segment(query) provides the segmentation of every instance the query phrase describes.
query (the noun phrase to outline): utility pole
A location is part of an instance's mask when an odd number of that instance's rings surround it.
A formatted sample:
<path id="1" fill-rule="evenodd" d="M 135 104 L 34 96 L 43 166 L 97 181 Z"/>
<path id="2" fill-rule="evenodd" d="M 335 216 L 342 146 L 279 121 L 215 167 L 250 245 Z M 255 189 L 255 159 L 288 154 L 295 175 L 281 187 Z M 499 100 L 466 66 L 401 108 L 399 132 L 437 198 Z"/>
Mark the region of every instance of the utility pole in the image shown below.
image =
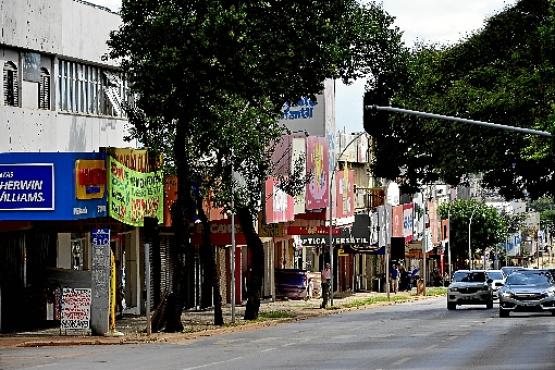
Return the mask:
<path id="1" fill-rule="evenodd" d="M 428 203 L 428 196 L 424 193 L 425 198 L 424 199 L 424 213 L 423 236 L 422 250 L 423 258 L 423 268 L 422 272 L 423 288 L 422 293 L 424 297 L 426 294 L 427 276 L 426 255 L 428 247 L 428 239 L 427 224 L 429 219 L 428 216 L 427 201 Z"/>
<path id="2" fill-rule="evenodd" d="M 472 261 L 471 242 L 471 229 L 472 219 L 474 215 L 474 213 L 477 209 L 478 208 L 474 208 L 471 214 L 468 225 L 468 252 L 469 264 L 469 268 L 471 271 L 473 266 Z"/>
<path id="3" fill-rule="evenodd" d="M 360 137 L 367 132 L 361 132 L 350 141 L 345 147 L 336 159 L 331 174 L 330 178 L 328 198 L 329 218 L 328 226 L 329 230 L 329 251 L 330 255 L 331 277 L 330 282 L 331 288 L 330 305 L 333 306 L 334 284 L 334 274 L 335 276 L 334 267 L 334 248 L 332 230 L 332 225 L 333 221 L 332 216 L 333 208 L 332 199 L 333 201 L 332 193 L 334 176 L 336 171 L 337 165 L 340 159 L 348 147 Z"/>
<path id="4" fill-rule="evenodd" d="M 235 226 L 234 191 L 233 177 L 234 171 L 234 152 L 232 147 L 231 152 L 231 215 L 231 250 L 230 257 L 231 261 L 230 265 L 231 275 L 231 290 L 230 288 L 231 296 L 231 322 L 235 324 L 235 304 L 236 306 L 235 297 L 235 250 L 236 246 L 235 235 Z"/>
<path id="5" fill-rule="evenodd" d="M 448 249 L 448 267 L 449 281 L 451 281 L 452 275 L 451 250 L 452 252 L 451 237 L 451 226 L 450 217 L 451 199 L 449 199 L 448 216 L 448 245 L 447 243 Z"/>
<path id="6" fill-rule="evenodd" d="M 527 134 L 550 137 L 554 137 L 551 133 L 544 131 L 521 127 L 505 125 L 487 122 L 475 120 L 430 113 L 411 110 L 387 106 L 368 105 L 366 108 L 372 110 L 379 111 L 377 110 L 413 115 L 428 118 L 444 120 L 481 126 L 519 132 Z"/>

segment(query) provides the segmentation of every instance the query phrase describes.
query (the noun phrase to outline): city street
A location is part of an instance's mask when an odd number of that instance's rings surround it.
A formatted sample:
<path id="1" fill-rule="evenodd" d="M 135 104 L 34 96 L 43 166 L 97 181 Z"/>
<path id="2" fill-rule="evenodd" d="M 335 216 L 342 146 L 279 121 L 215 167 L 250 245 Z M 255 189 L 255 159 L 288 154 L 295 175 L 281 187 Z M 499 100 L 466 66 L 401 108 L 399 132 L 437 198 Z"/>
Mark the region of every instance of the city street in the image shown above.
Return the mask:
<path id="1" fill-rule="evenodd" d="M 555 319 L 549 314 L 513 314 L 508 318 L 498 318 L 497 303 L 492 311 L 480 306 L 458 307 L 456 311 L 446 310 L 445 297 L 407 303 L 359 310 L 260 329 L 214 336 L 171 344 L 160 344 L 19 348 L 3 348 L 0 357 L 0 369 L 228 369 L 285 369 L 296 368 L 319 369 L 554 369 L 553 350 L 555 343 Z"/>

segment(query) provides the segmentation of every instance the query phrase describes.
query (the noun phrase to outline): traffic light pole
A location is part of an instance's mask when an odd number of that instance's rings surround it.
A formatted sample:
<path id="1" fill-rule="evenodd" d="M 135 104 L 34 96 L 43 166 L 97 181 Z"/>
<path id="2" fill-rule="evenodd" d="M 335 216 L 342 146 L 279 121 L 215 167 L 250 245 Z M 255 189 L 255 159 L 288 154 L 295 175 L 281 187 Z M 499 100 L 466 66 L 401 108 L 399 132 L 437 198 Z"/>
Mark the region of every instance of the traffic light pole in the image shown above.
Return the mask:
<path id="1" fill-rule="evenodd" d="M 527 134 L 550 137 L 554 135 L 545 131 L 538 130 L 522 127 L 505 125 L 481 121 L 437 114 L 417 111 L 387 106 L 370 105 L 365 107 L 370 110 L 381 111 L 387 111 L 396 113 L 400 113 L 424 117 L 424 118 L 428 118 L 444 120 L 462 123 L 477 125 L 485 127 L 500 129 L 519 132 Z"/>

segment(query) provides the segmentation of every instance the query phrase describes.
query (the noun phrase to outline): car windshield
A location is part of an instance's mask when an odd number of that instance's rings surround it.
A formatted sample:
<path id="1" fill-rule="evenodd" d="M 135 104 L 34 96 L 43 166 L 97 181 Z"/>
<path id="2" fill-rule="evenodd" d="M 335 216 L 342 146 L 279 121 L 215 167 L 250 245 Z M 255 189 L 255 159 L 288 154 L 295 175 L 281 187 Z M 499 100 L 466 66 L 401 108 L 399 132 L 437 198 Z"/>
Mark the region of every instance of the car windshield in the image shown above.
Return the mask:
<path id="1" fill-rule="evenodd" d="M 485 282 L 486 280 L 486 276 L 485 272 L 468 272 L 458 271 L 454 273 L 454 281 L 457 282 Z"/>
<path id="2" fill-rule="evenodd" d="M 516 271 L 524 269 L 521 267 L 513 266 L 511 267 L 502 267 L 501 269 L 506 275 L 510 275 L 512 273 Z"/>
<path id="3" fill-rule="evenodd" d="M 541 272 L 515 272 L 508 276 L 506 283 L 508 285 L 535 285 L 548 284 L 552 283 L 551 277 L 548 276 L 547 273 Z"/>
<path id="4" fill-rule="evenodd" d="M 503 280 L 504 278 L 504 274 L 500 271 L 488 271 L 487 274 L 489 279 L 498 280 Z"/>

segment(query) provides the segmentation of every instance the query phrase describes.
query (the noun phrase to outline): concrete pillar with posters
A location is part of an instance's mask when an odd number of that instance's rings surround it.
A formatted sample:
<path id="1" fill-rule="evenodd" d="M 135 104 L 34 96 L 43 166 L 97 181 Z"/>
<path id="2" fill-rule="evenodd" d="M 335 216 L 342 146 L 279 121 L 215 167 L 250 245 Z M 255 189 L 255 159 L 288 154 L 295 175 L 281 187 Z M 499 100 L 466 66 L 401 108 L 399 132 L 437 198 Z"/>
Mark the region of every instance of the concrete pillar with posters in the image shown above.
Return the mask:
<path id="1" fill-rule="evenodd" d="M 110 331 L 109 321 L 110 317 L 110 274 L 111 268 L 110 245 L 110 229 L 96 229 L 91 233 L 92 241 L 92 262 L 91 301 L 90 324 L 93 335 L 108 335 Z"/>

